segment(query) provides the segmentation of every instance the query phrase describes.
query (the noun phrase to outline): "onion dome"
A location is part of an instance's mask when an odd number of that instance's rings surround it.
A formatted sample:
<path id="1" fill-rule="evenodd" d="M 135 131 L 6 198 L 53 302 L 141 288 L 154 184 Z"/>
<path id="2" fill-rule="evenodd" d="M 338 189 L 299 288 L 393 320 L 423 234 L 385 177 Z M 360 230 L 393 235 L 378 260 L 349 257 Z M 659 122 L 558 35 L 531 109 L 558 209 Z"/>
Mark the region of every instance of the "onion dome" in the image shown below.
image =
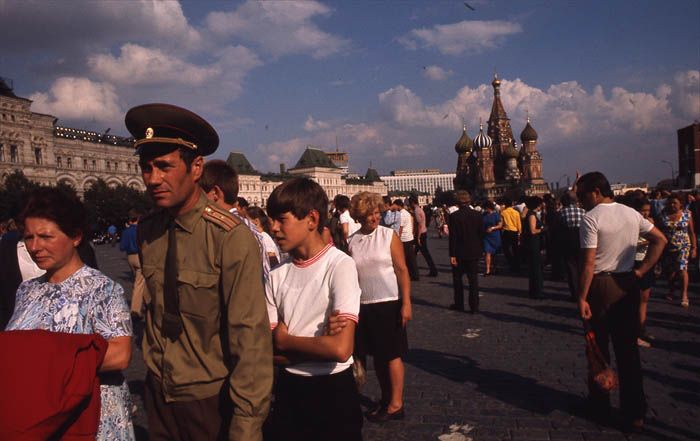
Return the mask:
<path id="1" fill-rule="evenodd" d="M 475 137 L 474 141 L 474 145 L 479 149 L 491 147 L 492 143 L 492 139 L 486 134 L 483 131 L 483 124 L 480 124 L 480 130 L 479 134 Z"/>
<path id="2" fill-rule="evenodd" d="M 472 140 L 467 133 L 466 128 L 466 123 L 463 127 L 463 132 L 460 138 L 455 146 L 455 151 L 458 153 L 465 153 L 473 149 L 474 144 Z"/>
<path id="3" fill-rule="evenodd" d="M 497 74 L 494 74 L 494 78 L 492 82 L 492 85 L 495 89 L 496 88 L 500 87 L 501 83 L 501 81 L 498 77 Z"/>
<path id="4" fill-rule="evenodd" d="M 529 116 L 527 119 L 527 123 L 520 136 L 522 142 L 525 143 L 531 141 L 537 141 L 538 137 L 537 133 L 532 126 L 531 127 Z"/>

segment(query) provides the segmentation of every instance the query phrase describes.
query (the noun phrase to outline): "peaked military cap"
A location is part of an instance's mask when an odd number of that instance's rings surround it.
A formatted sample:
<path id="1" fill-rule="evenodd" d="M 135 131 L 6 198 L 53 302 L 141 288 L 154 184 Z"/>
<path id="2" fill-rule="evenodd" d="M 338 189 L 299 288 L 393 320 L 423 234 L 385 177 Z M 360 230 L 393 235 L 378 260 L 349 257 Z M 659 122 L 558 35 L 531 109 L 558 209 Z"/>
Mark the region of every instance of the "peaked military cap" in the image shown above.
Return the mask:
<path id="1" fill-rule="evenodd" d="M 125 125 L 135 140 L 136 154 L 141 154 L 150 147 L 171 144 L 175 147 L 183 147 L 193 150 L 199 155 L 205 156 L 214 152 L 219 144 L 219 137 L 215 130 L 208 122 L 198 115 L 186 109 L 169 104 L 153 103 L 132 107 L 125 116 Z"/>

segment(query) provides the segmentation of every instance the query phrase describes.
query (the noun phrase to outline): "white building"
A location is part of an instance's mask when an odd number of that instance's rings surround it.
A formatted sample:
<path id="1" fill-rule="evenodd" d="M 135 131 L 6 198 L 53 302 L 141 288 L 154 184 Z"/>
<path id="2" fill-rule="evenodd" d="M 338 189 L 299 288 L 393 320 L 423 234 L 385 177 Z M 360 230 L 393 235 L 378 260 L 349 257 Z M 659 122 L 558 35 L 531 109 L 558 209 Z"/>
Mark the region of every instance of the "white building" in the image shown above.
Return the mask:
<path id="1" fill-rule="evenodd" d="M 454 189 L 453 181 L 456 176 L 456 173 L 442 173 L 437 169 L 422 169 L 420 170 L 400 170 L 392 171 L 389 176 L 382 176 L 380 179 L 387 184 L 388 192 L 408 192 L 415 191 L 434 195 L 437 188 L 439 187 L 444 191 L 450 191 Z"/>
<path id="2" fill-rule="evenodd" d="M 364 177 L 355 179 L 344 176 L 343 170 L 335 165 L 324 152 L 318 149 L 307 147 L 295 166 L 289 170 L 281 169 L 279 173 L 261 174 L 254 169 L 243 153 L 235 152 L 230 153 L 226 162 L 239 174 L 239 196 L 245 198 L 251 205 L 265 206 L 268 198 L 273 189 L 288 179 L 301 176 L 306 176 L 320 184 L 324 189 L 330 201 L 338 194 L 343 194 L 351 197 L 358 192 L 367 191 L 387 195 L 388 191 L 385 183 L 381 181 L 376 171 L 370 168 Z"/>
<path id="3" fill-rule="evenodd" d="M 45 185 L 54 185 L 60 182 L 72 186 L 80 195 L 100 178 L 112 186 L 125 185 L 142 191 L 145 190 L 138 165 L 138 158 L 134 157 L 133 139 L 79 129 L 58 126 L 56 117 L 31 111 L 31 100 L 16 96 L 7 82 L 0 78 L 0 180 L 17 170 L 21 170 L 29 180 Z"/>

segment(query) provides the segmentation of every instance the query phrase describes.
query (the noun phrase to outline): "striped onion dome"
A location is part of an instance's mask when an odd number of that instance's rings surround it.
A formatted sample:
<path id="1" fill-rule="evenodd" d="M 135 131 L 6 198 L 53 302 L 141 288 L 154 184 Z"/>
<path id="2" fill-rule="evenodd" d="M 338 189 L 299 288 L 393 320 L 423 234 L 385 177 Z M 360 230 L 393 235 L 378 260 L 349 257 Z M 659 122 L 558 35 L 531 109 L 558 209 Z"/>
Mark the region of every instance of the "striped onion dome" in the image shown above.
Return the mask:
<path id="1" fill-rule="evenodd" d="M 527 119 L 527 123 L 520 136 L 522 142 L 525 143 L 531 141 L 537 141 L 538 137 L 537 133 L 532 126 L 531 127 L 529 116 Z"/>
<path id="2" fill-rule="evenodd" d="M 471 151 L 473 148 L 473 140 L 468 136 L 466 128 L 466 124 L 464 124 L 463 129 L 463 133 L 458 141 L 455 145 L 455 151 L 458 153 L 465 153 Z"/>
<path id="3" fill-rule="evenodd" d="M 479 149 L 483 148 L 487 148 L 491 147 L 492 143 L 492 139 L 486 134 L 483 131 L 483 124 L 480 124 L 480 129 L 479 134 L 475 137 L 474 142 L 475 147 L 479 148 Z"/>

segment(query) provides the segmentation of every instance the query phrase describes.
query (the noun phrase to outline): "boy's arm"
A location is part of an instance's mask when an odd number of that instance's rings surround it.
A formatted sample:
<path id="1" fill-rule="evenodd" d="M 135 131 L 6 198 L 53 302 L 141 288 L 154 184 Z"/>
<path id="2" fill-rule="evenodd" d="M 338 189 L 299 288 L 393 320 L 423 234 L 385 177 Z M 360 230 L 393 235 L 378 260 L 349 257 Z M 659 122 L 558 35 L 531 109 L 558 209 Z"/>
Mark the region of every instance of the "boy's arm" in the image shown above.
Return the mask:
<path id="1" fill-rule="evenodd" d="M 345 327 L 337 334 L 333 336 L 303 337 L 290 335 L 285 324 L 279 323 L 273 333 L 273 337 L 275 349 L 284 352 L 290 351 L 309 356 L 314 359 L 330 360 L 338 362 L 343 362 L 349 359 L 353 352 L 355 323 L 349 320 Z M 285 357 L 286 360 L 293 361 L 289 357 Z"/>

